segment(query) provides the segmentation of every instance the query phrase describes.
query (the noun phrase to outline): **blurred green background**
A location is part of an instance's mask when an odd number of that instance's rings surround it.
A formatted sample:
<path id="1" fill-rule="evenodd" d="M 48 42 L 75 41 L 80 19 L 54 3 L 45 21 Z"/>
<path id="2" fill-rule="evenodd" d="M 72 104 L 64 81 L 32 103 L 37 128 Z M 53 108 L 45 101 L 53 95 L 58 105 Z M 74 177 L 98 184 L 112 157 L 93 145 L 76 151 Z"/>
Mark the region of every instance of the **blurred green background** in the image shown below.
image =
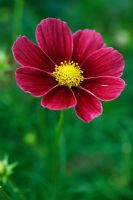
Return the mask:
<path id="1" fill-rule="evenodd" d="M 17 66 L 12 56 L 11 47 L 16 37 L 21 34 L 28 36 L 31 40 L 35 41 L 35 29 L 40 20 L 47 17 L 55 17 L 67 21 L 73 32 L 79 29 L 95 29 L 102 34 L 108 46 L 112 46 L 120 51 L 124 56 L 126 64 L 123 79 L 126 80 L 127 86 L 121 96 L 115 101 L 103 103 L 104 110 L 103 115 L 86 125 L 75 116 L 73 109 L 65 111 L 65 117 L 60 147 L 60 178 L 57 190 L 57 200 L 133 200 L 133 93 L 133 14 L 133 0 L 70 0 L 66 1 L 60 0 L 0 0 L 0 161 L 5 155 L 9 155 L 9 163 L 18 161 L 18 165 L 14 170 L 14 172 L 6 184 L 1 183 L 13 200 L 48 200 L 53 199 L 52 195 L 53 189 L 50 178 L 51 174 L 52 152 L 53 142 L 58 121 L 59 112 L 51 111 L 44 109 L 40 106 L 40 99 L 34 98 L 30 95 L 26 94 L 17 87 L 15 81 L 14 72 Z"/>

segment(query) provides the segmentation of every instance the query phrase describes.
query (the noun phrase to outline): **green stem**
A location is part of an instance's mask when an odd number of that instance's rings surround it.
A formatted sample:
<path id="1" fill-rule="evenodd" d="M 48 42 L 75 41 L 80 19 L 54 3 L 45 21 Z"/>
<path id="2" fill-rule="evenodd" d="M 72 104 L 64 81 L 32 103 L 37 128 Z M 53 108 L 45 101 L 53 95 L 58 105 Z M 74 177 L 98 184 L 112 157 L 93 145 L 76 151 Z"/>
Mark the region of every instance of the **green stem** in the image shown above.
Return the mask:
<path id="1" fill-rule="evenodd" d="M 60 111 L 60 113 L 58 125 L 56 134 L 55 139 L 54 147 L 55 149 L 54 150 L 58 148 L 60 140 L 60 139 L 62 132 L 62 128 L 64 115 L 64 111 L 62 111 L 64 110 Z"/>
<path id="2" fill-rule="evenodd" d="M 0 198 L 1 196 L 3 200 L 11 200 L 11 199 L 6 193 L 2 187 L 1 185 L 0 188 Z"/>
<path id="3" fill-rule="evenodd" d="M 56 190 L 57 185 L 59 178 L 59 171 L 60 167 L 59 162 L 59 146 L 62 132 L 62 128 L 63 124 L 64 114 L 63 110 L 59 112 L 61 113 L 60 114 L 58 124 L 56 133 L 54 142 L 53 153 L 53 159 L 52 174 L 53 184 L 55 188 L 53 189 Z"/>

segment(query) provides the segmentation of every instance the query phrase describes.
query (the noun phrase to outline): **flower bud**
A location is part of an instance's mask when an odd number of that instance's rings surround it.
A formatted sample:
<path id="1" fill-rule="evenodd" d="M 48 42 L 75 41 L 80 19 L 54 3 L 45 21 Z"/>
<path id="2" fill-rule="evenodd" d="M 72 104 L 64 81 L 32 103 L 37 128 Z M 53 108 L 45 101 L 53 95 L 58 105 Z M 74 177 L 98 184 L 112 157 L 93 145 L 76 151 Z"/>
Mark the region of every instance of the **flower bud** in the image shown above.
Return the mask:
<path id="1" fill-rule="evenodd" d="M 2 159 L 4 160 L 0 160 L 0 181 L 4 182 L 5 183 L 6 183 L 8 179 L 11 175 L 13 172 L 13 171 L 17 164 L 16 162 L 11 164 L 9 164 L 8 159 L 8 157 L 6 156 Z"/>
<path id="2" fill-rule="evenodd" d="M 1 161 L 0 162 L 0 177 L 4 175 L 6 172 L 6 168 L 5 164 Z"/>

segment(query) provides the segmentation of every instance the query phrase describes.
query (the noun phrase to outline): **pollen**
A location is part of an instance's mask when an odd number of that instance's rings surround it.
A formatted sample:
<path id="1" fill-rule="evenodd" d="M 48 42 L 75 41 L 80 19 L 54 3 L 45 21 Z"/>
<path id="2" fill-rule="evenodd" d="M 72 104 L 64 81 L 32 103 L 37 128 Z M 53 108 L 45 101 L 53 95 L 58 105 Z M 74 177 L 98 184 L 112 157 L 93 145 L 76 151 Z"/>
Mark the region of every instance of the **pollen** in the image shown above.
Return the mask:
<path id="1" fill-rule="evenodd" d="M 83 71 L 80 68 L 78 64 L 79 63 L 76 63 L 72 61 L 71 62 L 63 61 L 65 62 L 61 62 L 59 66 L 57 65 L 55 65 L 55 69 L 53 73 L 52 73 L 59 85 L 62 85 L 70 87 L 68 88 L 75 87 L 79 87 L 81 83 L 81 81 L 82 83 L 84 79 L 83 75 Z"/>

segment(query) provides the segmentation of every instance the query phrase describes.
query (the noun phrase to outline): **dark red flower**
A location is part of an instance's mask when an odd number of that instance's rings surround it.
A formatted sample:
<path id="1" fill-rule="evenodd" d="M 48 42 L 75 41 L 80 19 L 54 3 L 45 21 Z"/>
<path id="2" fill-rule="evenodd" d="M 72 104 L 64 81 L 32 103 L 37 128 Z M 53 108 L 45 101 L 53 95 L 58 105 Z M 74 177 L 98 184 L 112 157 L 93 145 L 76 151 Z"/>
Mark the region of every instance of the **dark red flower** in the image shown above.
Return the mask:
<path id="1" fill-rule="evenodd" d="M 58 19 L 48 18 L 41 21 L 36 30 L 36 38 L 38 45 L 33 44 L 26 36 L 20 36 L 15 42 L 12 49 L 15 60 L 21 67 L 16 70 L 16 81 L 22 90 L 31 93 L 34 97 L 42 96 L 41 105 L 49 109 L 56 110 L 67 109 L 65 108 L 75 107 L 75 111 L 79 118 L 86 122 L 90 121 L 102 113 L 102 105 L 100 100 L 107 101 L 117 98 L 125 87 L 125 82 L 119 78 L 122 74 L 124 63 L 122 55 L 115 49 L 106 47 L 101 35 L 93 30 L 80 30 L 72 34 L 66 23 Z"/>

